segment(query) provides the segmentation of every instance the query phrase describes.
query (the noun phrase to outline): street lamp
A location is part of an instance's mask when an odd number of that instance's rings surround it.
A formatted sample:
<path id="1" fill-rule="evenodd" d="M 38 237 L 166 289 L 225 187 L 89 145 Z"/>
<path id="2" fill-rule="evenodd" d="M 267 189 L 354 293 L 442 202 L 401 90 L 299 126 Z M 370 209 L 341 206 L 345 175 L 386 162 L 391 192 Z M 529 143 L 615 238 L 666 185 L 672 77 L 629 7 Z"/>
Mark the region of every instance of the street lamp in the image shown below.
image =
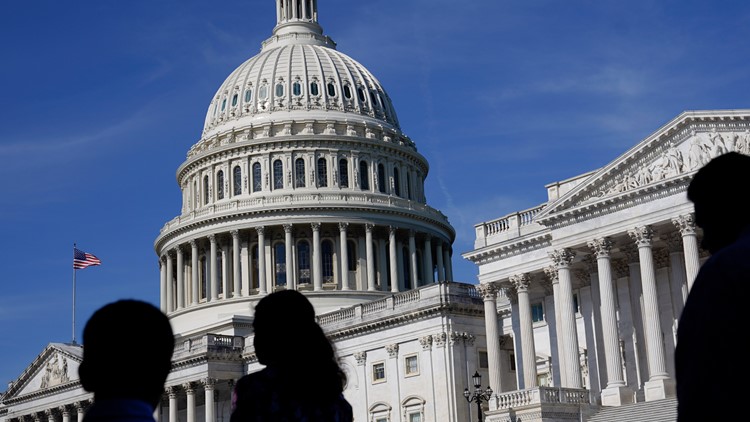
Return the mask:
<path id="1" fill-rule="evenodd" d="M 489 385 L 485 391 L 481 391 L 481 376 L 476 370 L 475 373 L 472 377 L 473 384 L 475 388 L 474 393 L 471 393 L 468 388 L 465 389 L 464 394 L 465 397 L 469 403 L 476 402 L 477 406 L 478 422 L 482 422 L 482 401 L 488 401 L 491 397 L 493 392 Z"/>

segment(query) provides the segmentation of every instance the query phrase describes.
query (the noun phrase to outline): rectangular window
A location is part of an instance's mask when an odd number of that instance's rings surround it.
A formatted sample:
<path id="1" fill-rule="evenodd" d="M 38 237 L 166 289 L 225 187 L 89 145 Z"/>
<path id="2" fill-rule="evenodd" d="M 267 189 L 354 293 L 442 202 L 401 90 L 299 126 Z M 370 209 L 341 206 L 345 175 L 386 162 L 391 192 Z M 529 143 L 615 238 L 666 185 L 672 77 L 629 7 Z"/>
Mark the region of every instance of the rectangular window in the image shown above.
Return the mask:
<path id="1" fill-rule="evenodd" d="M 411 422 L 422 422 L 421 413 L 416 412 L 418 413 L 411 413 L 410 412 L 408 421 Z"/>
<path id="2" fill-rule="evenodd" d="M 385 364 L 384 362 L 380 362 L 378 363 L 374 363 L 372 367 L 373 382 L 380 382 L 385 381 L 386 377 L 385 370 Z"/>
<path id="3" fill-rule="evenodd" d="M 418 375 L 419 371 L 418 356 L 416 355 L 413 355 L 404 357 L 405 374 L 408 376 L 414 375 Z"/>
<path id="4" fill-rule="evenodd" d="M 485 351 L 480 350 L 478 353 L 479 368 L 486 369 L 490 368 L 489 367 L 488 362 L 488 353 Z"/>
<path id="5" fill-rule="evenodd" d="M 531 305 L 531 309 L 532 319 L 533 322 L 540 322 L 544 321 L 544 309 L 543 304 L 542 302 L 538 302 Z"/>

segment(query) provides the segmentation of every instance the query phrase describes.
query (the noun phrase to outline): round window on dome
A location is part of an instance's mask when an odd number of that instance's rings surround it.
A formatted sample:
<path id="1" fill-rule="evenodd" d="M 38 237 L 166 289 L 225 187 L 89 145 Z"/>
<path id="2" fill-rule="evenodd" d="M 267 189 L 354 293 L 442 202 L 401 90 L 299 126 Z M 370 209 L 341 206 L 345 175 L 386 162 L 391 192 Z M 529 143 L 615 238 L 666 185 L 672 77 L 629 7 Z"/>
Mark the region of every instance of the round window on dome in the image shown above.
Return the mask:
<path id="1" fill-rule="evenodd" d="M 252 98 L 252 89 L 247 89 L 245 92 L 244 101 L 246 102 L 250 102 Z"/>
<path id="2" fill-rule="evenodd" d="M 292 87 L 293 89 L 293 95 L 296 96 L 300 96 L 301 94 L 301 86 L 300 82 L 294 82 Z"/>
<path id="3" fill-rule="evenodd" d="M 318 96 L 319 94 L 319 90 L 318 83 L 316 82 L 311 82 L 310 87 L 310 94 L 314 96 Z"/>
<path id="4" fill-rule="evenodd" d="M 275 87 L 275 95 L 276 97 L 280 97 L 284 96 L 284 84 L 282 83 L 277 83 Z"/>
<path id="5" fill-rule="evenodd" d="M 350 85 L 346 84 L 343 88 L 345 98 L 347 99 L 351 99 L 352 98 L 352 94 Z"/>

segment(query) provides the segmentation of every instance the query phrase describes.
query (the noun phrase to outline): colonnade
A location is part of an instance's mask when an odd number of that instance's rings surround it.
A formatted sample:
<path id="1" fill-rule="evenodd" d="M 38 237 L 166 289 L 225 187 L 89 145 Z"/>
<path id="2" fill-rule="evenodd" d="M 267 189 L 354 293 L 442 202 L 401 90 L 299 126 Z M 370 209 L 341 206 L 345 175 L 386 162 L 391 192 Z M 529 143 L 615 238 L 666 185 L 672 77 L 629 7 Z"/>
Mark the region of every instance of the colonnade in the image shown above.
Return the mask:
<path id="1" fill-rule="evenodd" d="M 592 265 L 582 271 L 597 275 L 599 285 L 600 321 L 606 370 L 602 387 L 602 399 L 605 404 L 609 400 L 619 405 L 633 398 L 623 374 L 625 370 L 621 349 L 621 335 L 618 331 L 618 312 L 612 252 L 615 242 L 625 251 L 628 273 L 623 274 L 635 288 L 640 288 L 642 330 L 646 349 L 647 373 L 643 387 L 647 401 L 672 396 L 674 385 L 665 362 L 666 349 L 663 335 L 656 280 L 656 269 L 668 265 L 672 271 L 670 278 L 683 286 L 674 310 L 677 319 L 701 263 L 693 214 L 675 217 L 671 222 L 677 230 L 662 236 L 668 251 L 659 250 L 667 259 L 656 264 L 654 253 L 655 230 L 649 225 L 634 228 L 623 234 L 592 239 L 585 244 L 555 249 L 548 252 L 549 266 L 538 271 L 516 274 L 507 279 L 479 285 L 478 290 L 485 303 L 485 321 L 489 362 L 490 384 L 498 393 L 506 390 L 501 384 L 499 355 L 500 351 L 497 306 L 497 294 L 500 288 L 511 288 L 517 301 L 519 326 L 516 343 L 520 342 L 520 363 L 517 367 L 524 369 L 518 380 L 521 388 L 537 387 L 537 366 L 529 287 L 534 280 L 550 283 L 554 301 L 557 337 L 561 387 L 582 388 L 573 288 L 571 283 L 573 266 L 586 260 L 573 261 L 578 256 L 587 254 Z"/>
<path id="2" fill-rule="evenodd" d="M 310 223 L 267 225 L 215 234 L 193 239 L 162 252 L 160 262 L 161 286 L 161 308 L 167 313 L 203 303 L 224 299 L 266 294 L 280 288 L 317 291 L 328 290 L 390 291 L 395 292 L 412 289 L 429 283 L 452 280 L 451 251 L 450 243 L 439 237 L 410 229 L 370 224 L 340 222 L 336 223 Z"/>
<path id="3" fill-rule="evenodd" d="M 7 422 L 82 422 L 85 415 L 86 410 L 91 404 L 91 400 L 82 400 L 72 403 L 54 407 L 20 416 L 9 418 Z"/>
<path id="4" fill-rule="evenodd" d="M 186 382 L 179 385 L 173 385 L 165 387 L 165 399 L 158 405 L 155 415 L 157 422 L 179 422 L 180 420 L 188 422 L 196 422 L 196 420 L 202 420 L 206 422 L 215 422 L 217 419 L 217 413 L 216 404 L 219 400 L 218 394 L 221 390 L 229 395 L 233 387 L 233 380 L 224 381 L 209 377 L 196 381 Z M 202 402 L 203 406 L 204 418 L 197 417 L 199 407 L 197 398 L 200 393 L 201 388 L 204 398 Z M 180 418 L 180 403 L 185 403 L 185 416 Z M 220 389 L 221 385 L 228 384 L 226 391 Z"/>

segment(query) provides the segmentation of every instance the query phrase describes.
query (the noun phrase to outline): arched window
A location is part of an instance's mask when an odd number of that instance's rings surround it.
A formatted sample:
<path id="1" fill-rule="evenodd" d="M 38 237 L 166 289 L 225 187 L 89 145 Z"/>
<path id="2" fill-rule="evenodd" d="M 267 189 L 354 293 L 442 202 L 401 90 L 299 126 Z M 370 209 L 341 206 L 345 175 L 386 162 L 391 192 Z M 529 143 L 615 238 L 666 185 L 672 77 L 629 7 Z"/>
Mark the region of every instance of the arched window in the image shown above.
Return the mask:
<path id="1" fill-rule="evenodd" d="M 236 106 L 238 101 L 238 95 L 239 94 L 235 93 L 232 98 L 232 99 L 231 103 L 232 107 Z"/>
<path id="2" fill-rule="evenodd" d="M 226 107 L 226 103 L 227 101 L 225 97 L 222 101 L 221 109 L 222 113 L 225 109 Z"/>
<path id="3" fill-rule="evenodd" d="M 345 84 L 343 88 L 345 98 L 347 99 L 351 99 L 352 97 L 352 93 L 351 88 L 349 84 Z"/>
<path id="4" fill-rule="evenodd" d="M 310 247 L 308 241 L 302 240 L 297 244 L 297 248 L 298 276 L 299 284 L 308 284 L 311 282 L 310 259 Z"/>
<path id="5" fill-rule="evenodd" d="M 233 195 L 240 195 L 242 192 L 242 179 L 241 170 L 240 166 L 235 166 L 233 172 L 233 182 L 234 188 Z"/>
<path id="6" fill-rule="evenodd" d="M 369 177 L 370 177 L 368 169 L 368 165 L 366 161 L 360 161 L 359 165 L 360 169 L 359 168 L 360 176 L 360 185 L 362 190 L 370 190 L 369 181 Z"/>
<path id="7" fill-rule="evenodd" d="M 217 174 L 217 199 L 219 200 L 224 199 L 224 174 L 223 170 L 219 170 Z"/>
<path id="8" fill-rule="evenodd" d="M 413 288 L 411 281 L 411 262 L 410 255 L 407 248 L 402 248 L 403 264 L 403 272 L 404 285 L 405 289 L 409 290 Z"/>
<path id="9" fill-rule="evenodd" d="M 205 175 L 203 179 L 203 194 L 204 202 L 203 200 L 204 205 L 208 204 L 209 200 L 209 180 L 208 175 Z"/>
<path id="10" fill-rule="evenodd" d="M 319 87 L 317 82 L 315 81 L 314 81 L 310 83 L 310 94 L 313 96 L 318 96 L 319 94 Z"/>
<path id="11" fill-rule="evenodd" d="M 198 186 L 198 182 L 196 179 L 193 184 L 194 189 L 193 193 L 194 195 L 193 200 L 194 208 L 198 208 L 200 205 L 200 192 Z"/>
<path id="12" fill-rule="evenodd" d="M 298 158 L 295 162 L 295 187 L 302 188 L 300 187 L 305 187 L 305 163 L 303 158 Z"/>
<path id="13" fill-rule="evenodd" d="M 325 158 L 322 157 L 317 160 L 318 180 L 318 187 L 327 187 L 328 176 L 327 175 L 327 162 Z"/>
<path id="14" fill-rule="evenodd" d="M 333 82 L 329 82 L 327 85 L 327 88 L 328 96 L 333 97 L 337 96 L 336 95 L 336 91 L 335 86 Z"/>
<path id="15" fill-rule="evenodd" d="M 393 172 L 395 194 L 398 196 L 401 196 L 400 187 L 400 181 L 398 168 L 394 167 Z"/>
<path id="16" fill-rule="evenodd" d="M 347 263 L 348 271 L 356 271 L 357 267 L 357 263 L 356 246 L 355 242 L 352 240 L 347 240 L 347 257 L 348 261 Z"/>
<path id="17" fill-rule="evenodd" d="M 340 187 L 348 187 L 349 183 L 348 172 L 348 162 L 346 158 L 342 158 L 339 162 L 339 181 Z"/>
<path id="18" fill-rule="evenodd" d="M 293 84 L 292 89 L 293 87 L 293 95 L 296 96 L 300 96 L 301 94 L 301 84 L 299 81 L 295 81 Z"/>
<path id="19" fill-rule="evenodd" d="M 285 246 L 283 242 L 278 242 L 274 247 L 275 256 L 274 257 L 275 281 L 277 286 L 281 286 L 286 285 L 287 281 L 286 272 L 286 265 Z"/>
<path id="20" fill-rule="evenodd" d="M 322 266 L 322 270 L 323 282 L 328 283 L 333 282 L 333 244 L 331 240 L 323 240 L 321 244 Z"/>
<path id="21" fill-rule="evenodd" d="M 244 102 L 250 102 L 252 98 L 252 89 L 249 88 L 245 91 Z"/>
<path id="22" fill-rule="evenodd" d="M 283 189 L 284 185 L 283 176 L 283 165 L 281 160 L 275 160 L 273 164 L 273 177 L 274 189 Z"/>
<path id="23" fill-rule="evenodd" d="M 358 92 L 358 96 L 361 103 L 365 103 L 366 101 L 366 96 L 365 91 L 363 87 L 358 87 L 357 92 Z"/>
<path id="24" fill-rule="evenodd" d="M 276 84 L 275 91 L 275 96 L 278 97 L 282 97 L 284 94 L 284 84 L 280 82 Z"/>
<path id="25" fill-rule="evenodd" d="M 262 188 L 261 164 L 257 162 L 252 165 L 253 190 L 255 192 L 259 192 Z"/>
<path id="26" fill-rule="evenodd" d="M 266 85 L 262 85 L 259 89 L 259 96 L 261 100 L 265 100 L 267 98 L 268 94 L 268 86 Z"/>
<path id="27" fill-rule="evenodd" d="M 378 164 L 377 168 L 378 186 L 379 190 L 382 194 L 386 192 L 386 182 L 384 165 L 381 163 L 382 164 Z"/>
<path id="28" fill-rule="evenodd" d="M 208 269 L 207 260 L 205 256 L 200 257 L 200 299 L 206 299 L 207 295 L 207 285 Z"/>
<path id="29" fill-rule="evenodd" d="M 408 172 L 407 171 L 406 177 L 407 193 L 407 197 L 408 199 L 412 199 L 412 195 L 411 178 Z"/>

